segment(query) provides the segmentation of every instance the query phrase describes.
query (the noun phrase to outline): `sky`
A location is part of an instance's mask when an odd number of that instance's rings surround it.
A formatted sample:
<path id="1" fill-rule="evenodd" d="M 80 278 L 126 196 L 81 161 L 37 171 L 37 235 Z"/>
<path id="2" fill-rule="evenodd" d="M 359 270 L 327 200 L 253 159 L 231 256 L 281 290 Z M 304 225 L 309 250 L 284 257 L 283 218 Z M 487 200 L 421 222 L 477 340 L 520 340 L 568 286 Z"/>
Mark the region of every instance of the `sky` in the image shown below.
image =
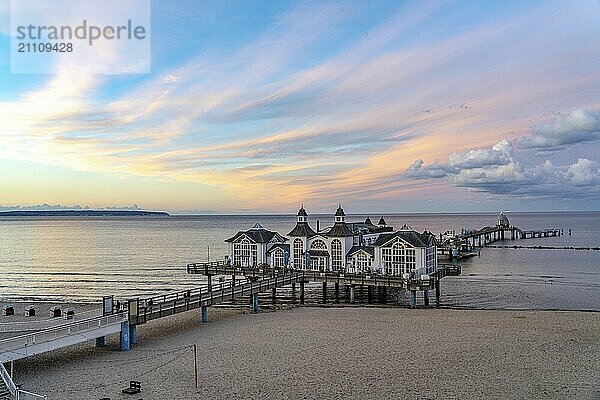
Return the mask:
<path id="1" fill-rule="evenodd" d="M 152 1 L 151 73 L 109 74 L 75 71 L 60 63 L 48 74 L 10 74 L 10 8 L 7 0 L 0 2 L 0 177 L 0 206 L 5 209 L 43 204 L 80 205 L 94 208 L 132 206 L 178 213 L 292 213 L 303 203 L 309 212 L 331 212 L 340 201 L 348 212 L 438 212 L 600 210 L 600 1 L 318 1 Z"/>

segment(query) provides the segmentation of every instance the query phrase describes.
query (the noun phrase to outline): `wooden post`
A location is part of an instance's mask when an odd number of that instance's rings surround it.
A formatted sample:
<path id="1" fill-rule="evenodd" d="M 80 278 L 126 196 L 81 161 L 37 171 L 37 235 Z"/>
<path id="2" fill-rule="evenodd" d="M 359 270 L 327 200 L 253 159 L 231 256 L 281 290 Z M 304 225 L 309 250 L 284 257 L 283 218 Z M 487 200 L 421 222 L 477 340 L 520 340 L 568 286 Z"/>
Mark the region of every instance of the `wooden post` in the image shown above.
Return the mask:
<path id="1" fill-rule="evenodd" d="M 436 304 L 437 308 L 438 307 L 440 306 L 440 279 L 438 278 L 436 278 L 435 285 Z"/>
<path id="2" fill-rule="evenodd" d="M 339 283 L 337 282 L 335 282 L 335 302 L 338 303 L 339 303 Z"/>
<path id="3" fill-rule="evenodd" d="M 385 304 L 386 302 L 387 304 L 387 288 L 386 286 L 382 286 L 381 291 L 381 303 Z"/>
<path id="4" fill-rule="evenodd" d="M 209 292 L 212 291 L 212 275 L 209 274 L 208 277 L 208 290 Z"/>
<path id="5" fill-rule="evenodd" d="M 424 305 L 425 307 L 429 307 L 429 292 L 428 290 L 424 290 Z"/>
<path id="6" fill-rule="evenodd" d="M 254 293 L 251 295 L 252 303 L 252 309 L 254 313 L 258 313 L 259 309 L 258 294 L 259 293 Z"/>
<path id="7" fill-rule="evenodd" d="M 272 303 L 275 304 L 276 304 L 276 287 L 273 287 L 272 290 Z"/>
<path id="8" fill-rule="evenodd" d="M 305 293 L 304 289 L 305 283 L 304 281 L 300 281 L 300 304 L 304 304 L 305 298 Z"/>
<path id="9" fill-rule="evenodd" d="M 372 288 L 371 286 L 367 286 L 367 302 L 370 303 L 372 302 Z"/>
<path id="10" fill-rule="evenodd" d="M 207 303 L 206 301 L 202 301 L 201 306 L 201 322 L 205 323 L 208 322 L 207 307 Z"/>
<path id="11" fill-rule="evenodd" d="M 354 286 L 350 285 L 349 287 L 350 297 L 350 301 L 352 304 L 355 300 L 355 290 Z"/>
<path id="12" fill-rule="evenodd" d="M 195 388 L 198 388 L 198 375 L 197 356 L 197 345 L 195 344 L 193 344 L 193 348 L 194 366 L 195 386 Z"/>
<path id="13" fill-rule="evenodd" d="M 105 336 L 101 336 L 96 338 L 96 342 L 95 346 L 98 347 L 104 347 L 105 345 Z M 11 365 L 12 367 L 12 363 L 11 361 Z"/>
<path id="14" fill-rule="evenodd" d="M 325 282 L 324 281 L 322 286 L 323 294 L 323 303 L 326 303 L 327 301 L 327 283 Z"/>

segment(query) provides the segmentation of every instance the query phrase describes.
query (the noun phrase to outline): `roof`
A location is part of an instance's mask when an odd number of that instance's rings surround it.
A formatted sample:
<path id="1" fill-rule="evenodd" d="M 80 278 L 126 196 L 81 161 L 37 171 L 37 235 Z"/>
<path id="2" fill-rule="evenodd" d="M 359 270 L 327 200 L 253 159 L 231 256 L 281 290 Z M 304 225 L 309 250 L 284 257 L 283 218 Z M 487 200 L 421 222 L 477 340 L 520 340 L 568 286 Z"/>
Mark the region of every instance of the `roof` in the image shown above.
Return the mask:
<path id="1" fill-rule="evenodd" d="M 310 237 L 315 235 L 317 233 L 305 222 L 301 223 L 297 223 L 293 230 L 287 234 L 289 235 L 287 236 L 302 237 Z"/>
<path id="2" fill-rule="evenodd" d="M 297 216 L 305 216 L 306 218 L 307 214 L 303 206 L 302 205 L 297 214 Z"/>
<path id="3" fill-rule="evenodd" d="M 373 257 L 374 255 L 374 248 L 371 246 L 353 246 L 348 252 L 346 256 L 348 257 L 360 251 L 366 252 L 367 253 L 371 256 Z"/>
<path id="4" fill-rule="evenodd" d="M 368 217 L 366 218 L 364 224 L 369 225 L 373 225 L 371 220 L 370 217 L 366 216 Z"/>
<path id="5" fill-rule="evenodd" d="M 371 224 L 360 222 L 349 222 L 345 224 L 353 231 L 356 236 L 361 232 L 366 233 L 373 233 L 392 232 L 394 227 L 390 226 L 379 226 Z"/>
<path id="6" fill-rule="evenodd" d="M 339 204 L 338 209 L 336 211 L 335 216 L 346 216 L 345 212 L 344 211 L 341 206 L 341 204 Z"/>
<path id="7" fill-rule="evenodd" d="M 280 242 L 287 241 L 287 238 L 283 237 L 279 233 L 265 229 L 260 224 L 256 224 L 252 229 L 245 231 L 238 231 L 234 236 L 230 238 L 225 240 L 225 242 L 235 242 L 243 236 L 247 236 L 250 240 L 256 243 L 267 243 L 273 240 L 282 241 Z"/>
<path id="8" fill-rule="evenodd" d="M 269 248 L 266 253 L 269 254 L 276 250 L 276 249 L 280 249 L 289 254 L 290 249 L 290 245 L 289 244 L 277 243 L 275 244 Z"/>
<path id="9" fill-rule="evenodd" d="M 411 245 L 415 247 L 429 247 L 435 245 L 435 236 L 429 233 L 425 233 L 421 234 L 415 231 L 398 231 L 392 233 L 382 234 L 378 237 L 374 244 L 376 246 L 382 246 L 386 244 L 395 238 L 399 238 L 405 241 Z"/>
<path id="10" fill-rule="evenodd" d="M 341 222 L 342 223 L 338 222 L 334 224 L 334 226 L 325 233 L 322 234 L 329 237 L 341 237 L 354 236 L 354 233 L 345 223 Z"/>
<path id="11" fill-rule="evenodd" d="M 384 220 L 383 216 L 382 216 L 379 221 L 378 224 L 379 225 L 387 225 L 385 220 Z"/>

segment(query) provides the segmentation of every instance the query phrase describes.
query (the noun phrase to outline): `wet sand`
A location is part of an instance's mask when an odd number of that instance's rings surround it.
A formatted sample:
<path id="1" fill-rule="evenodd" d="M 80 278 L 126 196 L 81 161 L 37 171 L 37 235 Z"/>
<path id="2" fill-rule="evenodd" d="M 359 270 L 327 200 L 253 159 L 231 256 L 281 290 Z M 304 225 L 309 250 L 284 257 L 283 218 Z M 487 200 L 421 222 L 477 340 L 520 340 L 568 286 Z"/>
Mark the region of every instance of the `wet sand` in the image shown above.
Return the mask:
<path id="1" fill-rule="evenodd" d="M 98 399 L 102 398 L 144 400 L 184 399 L 301 398 L 363 399 L 367 398 L 466 399 L 485 398 L 600 399 L 600 313 L 580 312 L 423 309 L 377 308 L 331 308 L 301 307 L 257 314 L 242 314 L 239 309 L 209 309 L 209 323 L 201 324 L 199 310 L 151 322 L 138 328 L 138 344 L 128 352 L 118 352 L 118 335 L 109 336 L 106 348 L 95 348 L 91 342 L 15 362 L 16 380 L 24 389 L 47 395 L 49 399 Z M 120 394 L 131 379 L 142 381 L 142 393 L 134 396 Z M 199 381 L 197 390 L 194 383 L 193 343 L 197 345 Z"/>

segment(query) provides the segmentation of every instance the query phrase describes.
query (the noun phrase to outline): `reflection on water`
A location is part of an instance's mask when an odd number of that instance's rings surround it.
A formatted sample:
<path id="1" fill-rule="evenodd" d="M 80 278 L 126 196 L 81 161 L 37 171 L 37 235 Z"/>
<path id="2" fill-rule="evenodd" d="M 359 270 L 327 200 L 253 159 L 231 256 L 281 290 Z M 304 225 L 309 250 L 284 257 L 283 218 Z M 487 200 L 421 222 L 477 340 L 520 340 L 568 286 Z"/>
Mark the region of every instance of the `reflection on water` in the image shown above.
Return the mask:
<path id="1" fill-rule="evenodd" d="M 184 267 L 187 263 L 207 260 L 209 250 L 212 260 L 221 259 L 228 251 L 223 239 L 231 236 L 239 229 L 247 229 L 258 221 L 267 228 L 286 234 L 294 227 L 295 215 L 283 216 L 199 216 L 142 218 L 0 218 L 0 298 L 15 298 L 95 300 L 106 294 L 124 297 L 144 296 L 172 290 L 194 287 L 202 282 L 203 277 L 187 275 Z M 463 276 L 443 279 L 443 304 L 455 306 L 493 308 L 578 309 L 600 309 L 600 251 L 509 249 L 487 248 L 479 256 L 463 261 Z M 572 229 L 572 236 L 532 239 L 514 242 L 507 239 L 508 244 L 567 246 L 600 246 L 600 213 L 513 213 L 508 215 L 514 225 L 525 229 L 552 228 Z M 495 224 L 495 214 L 419 214 L 386 216 L 387 223 L 398 228 L 406 222 L 419 231 L 443 232 L 448 229 L 477 228 Z M 313 226 L 318 218 L 323 227 L 332 222 L 332 215 L 311 215 L 310 220 Z M 347 217 L 349 221 L 364 220 L 365 215 Z"/>

